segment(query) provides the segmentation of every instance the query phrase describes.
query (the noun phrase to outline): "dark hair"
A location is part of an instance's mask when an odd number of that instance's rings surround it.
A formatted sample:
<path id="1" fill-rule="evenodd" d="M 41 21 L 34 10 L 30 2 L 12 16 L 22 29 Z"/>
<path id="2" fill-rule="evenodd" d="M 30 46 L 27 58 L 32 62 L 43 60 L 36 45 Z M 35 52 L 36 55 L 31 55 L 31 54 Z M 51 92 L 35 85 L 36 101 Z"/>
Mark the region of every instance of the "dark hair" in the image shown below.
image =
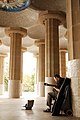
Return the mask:
<path id="1" fill-rule="evenodd" d="M 59 74 L 55 74 L 54 76 L 56 79 L 56 77 L 60 78 L 60 75 Z"/>

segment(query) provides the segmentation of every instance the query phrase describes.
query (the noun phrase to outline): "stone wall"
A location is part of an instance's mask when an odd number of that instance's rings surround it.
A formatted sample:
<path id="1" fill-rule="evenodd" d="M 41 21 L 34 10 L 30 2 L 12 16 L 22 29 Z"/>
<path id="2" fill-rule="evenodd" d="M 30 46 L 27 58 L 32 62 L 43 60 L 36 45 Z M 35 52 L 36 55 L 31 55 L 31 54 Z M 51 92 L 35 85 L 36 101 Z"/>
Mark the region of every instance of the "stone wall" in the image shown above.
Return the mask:
<path id="1" fill-rule="evenodd" d="M 73 59 L 75 60 L 70 60 L 68 63 L 68 77 L 72 78 L 71 79 L 71 83 L 72 93 L 72 102 L 73 116 L 80 117 L 80 59 Z"/>

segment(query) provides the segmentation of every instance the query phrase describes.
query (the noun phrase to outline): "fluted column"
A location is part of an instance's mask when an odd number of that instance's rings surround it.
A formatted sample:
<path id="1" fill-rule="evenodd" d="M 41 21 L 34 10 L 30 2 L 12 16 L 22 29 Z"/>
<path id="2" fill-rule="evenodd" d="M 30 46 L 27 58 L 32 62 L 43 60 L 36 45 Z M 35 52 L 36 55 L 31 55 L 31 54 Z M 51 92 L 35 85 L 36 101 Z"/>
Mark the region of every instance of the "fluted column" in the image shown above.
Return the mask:
<path id="1" fill-rule="evenodd" d="M 40 41 L 35 41 L 35 43 L 39 48 L 39 96 L 44 97 L 45 95 L 44 83 L 45 81 L 45 40 L 38 40 Z"/>
<path id="2" fill-rule="evenodd" d="M 45 35 L 46 33 L 45 37 L 46 41 L 45 39 L 45 58 L 46 56 L 45 63 L 45 71 L 46 77 L 54 77 L 52 76 L 56 73 L 59 73 L 59 40 L 58 29 L 59 21 L 55 19 L 51 18 L 52 19 L 49 19 L 45 21 L 46 32 Z"/>
<path id="3" fill-rule="evenodd" d="M 80 59 L 80 7 L 79 0 L 75 1 L 76 0 L 67 0 L 67 5 L 66 3 L 67 7 L 66 6 L 67 10 L 67 25 L 68 31 L 67 29 L 68 41 L 68 47 L 69 51 L 68 52 L 69 56 L 69 60 L 76 59 Z"/>
<path id="4" fill-rule="evenodd" d="M 0 54 L 0 95 L 2 95 L 4 91 L 4 82 L 3 78 L 4 70 L 4 58 L 8 55 L 6 54 Z"/>
<path id="5" fill-rule="evenodd" d="M 52 84 L 54 83 L 53 78 L 54 74 L 57 74 L 55 73 L 59 74 L 59 30 L 58 28 L 60 24 L 64 24 L 65 22 L 65 15 L 61 12 L 56 12 L 46 11 L 48 12 L 41 13 L 39 17 L 40 17 L 40 21 L 45 25 L 45 82 L 47 82 L 51 84 Z M 50 87 L 46 87 L 45 90 L 46 95 L 47 93 L 47 92 L 51 91 L 52 88 Z"/>
<path id="6" fill-rule="evenodd" d="M 66 77 L 66 54 L 67 50 L 65 49 L 60 49 L 59 52 L 59 56 L 60 68 L 60 76 L 65 77 Z"/>
<path id="7" fill-rule="evenodd" d="M 68 51 L 69 55 L 68 70 L 68 74 L 71 79 L 72 95 L 72 101 L 73 115 L 77 117 L 80 117 L 80 106 L 79 108 L 80 104 L 80 1 L 78 0 L 77 1 L 73 0 L 67 0 L 66 3 L 66 8 L 67 12 L 66 10 L 67 16 L 67 25 L 68 33 L 67 31 L 68 35 Z"/>
<path id="8" fill-rule="evenodd" d="M 10 72 L 9 77 L 9 86 L 8 84 L 9 88 L 9 97 L 12 98 L 19 98 L 20 97 L 20 93 L 21 79 L 21 74 L 20 76 L 21 72 L 21 53 L 22 41 L 22 37 L 26 35 L 27 35 L 27 31 L 25 29 L 21 28 L 6 28 L 5 33 L 6 31 L 6 35 L 7 34 L 11 37 L 10 44 L 10 70 L 9 74 Z"/>

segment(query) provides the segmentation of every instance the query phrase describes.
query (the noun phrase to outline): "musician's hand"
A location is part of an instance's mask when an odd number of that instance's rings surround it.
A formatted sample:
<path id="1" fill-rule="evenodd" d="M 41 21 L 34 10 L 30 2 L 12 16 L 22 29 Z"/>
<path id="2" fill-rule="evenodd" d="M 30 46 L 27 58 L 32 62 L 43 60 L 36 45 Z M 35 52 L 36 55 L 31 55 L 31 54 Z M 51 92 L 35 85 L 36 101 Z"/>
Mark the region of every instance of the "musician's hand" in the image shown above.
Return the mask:
<path id="1" fill-rule="evenodd" d="M 53 90 L 56 90 L 56 87 L 53 87 Z"/>
<path id="2" fill-rule="evenodd" d="M 59 88 L 53 87 L 53 91 L 56 90 L 58 92 L 61 90 L 57 89 Z"/>

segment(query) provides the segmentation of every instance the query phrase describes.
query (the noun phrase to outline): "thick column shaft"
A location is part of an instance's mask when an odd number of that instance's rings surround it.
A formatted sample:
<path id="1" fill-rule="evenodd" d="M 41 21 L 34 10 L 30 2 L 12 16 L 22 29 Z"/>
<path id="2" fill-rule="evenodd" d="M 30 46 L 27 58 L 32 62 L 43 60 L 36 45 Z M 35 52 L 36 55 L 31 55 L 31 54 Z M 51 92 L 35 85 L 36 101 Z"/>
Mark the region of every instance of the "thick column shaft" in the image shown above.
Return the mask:
<path id="1" fill-rule="evenodd" d="M 20 97 L 20 82 L 21 84 L 20 80 L 21 76 L 20 78 L 21 68 L 21 40 L 22 36 L 21 35 L 17 33 L 14 33 L 12 34 L 11 35 L 10 51 L 10 73 L 9 78 L 10 76 L 9 80 L 10 78 L 9 85 L 10 83 L 9 88 L 9 97 Z"/>
<path id="2" fill-rule="evenodd" d="M 22 95 L 23 87 L 23 83 L 22 85 L 23 81 L 23 51 L 21 51 L 21 69 L 20 78 L 21 82 L 20 87 L 20 97 Z"/>
<path id="3" fill-rule="evenodd" d="M 59 52 L 59 56 L 60 68 L 60 76 L 65 77 L 66 77 L 66 50 L 62 49 L 60 49 Z"/>
<path id="4" fill-rule="evenodd" d="M 7 54 L 0 54 L 0 95 L 2 95 L 4 91 L 4 82 L 3 78 L 4 70 L 4 59 L 6 55 L 7 57 Z"/>
<path id="5" fill-rule="evenodd" d="M 25 29 L 21 28 L 8 28 L 7 30 L 6 28 L 6 33 L 11 37 L 10 44 L 10 66 L 9 77 L 10 81 L 9 79 L 9 86 L 8 84 L 9 90 L 9 97 L 12 98 L 19 98 L 20 97 L 20 93 L 21 81 L 21 49 L 22 45 L 21 47 L 22 43 L 22 37 L 26 35 L 27 33 L 27 31 Z"/>
<path id="6" fill-rule="evenodd" d="M 45 82 L 52 84 L 54 84 L 53 78 L 54 74 L 57 74 L 55 73 L 59 74 L 59 40 L 58 29 L 59 21 L 55 19 L 52 18 L 50 19 L 45 20 L 45 30 L 46 28 L 45 35 Z M 45 97 L 47 97 L 48 92 L 52 90 L 52 88 L 50 87 L 45 86 Z"/>
<path id="7" fill-rule="evenodd" d="M 80 117 L 80 106 L 79 108 L 80 104 L 80 59 L 73 59 L 75 60 L 70 60 L 68 63 L 68 75 L 71 79 L 71 83 L 72 93 L 72 103 L 73 115 L 77 117 Z"/>
<path id="8" fill-rule="evenodd" d="M 36 59 L 36 77 L 35 80 L 36 78 L 35 83 L 35 91 L 37 96 L 39 96 L 39 54 L 38 53 L 35 55 L 34 56 Z"/>
<path id="9" fill-rule="evenodd" d="M 58 29 L 59 21 L 55 19 L 50 18 L 52 19 L 47 19 L 45 22 L 45 26 L 46 30 L 45 35 L 45 76 L 48 77 L 54 77 L 52 76 L 56 73 L 59 73 L 59 40 Z"/>
<path id="10" fill-rule="evenodd" d="M 45 83 L 45 41 L 43 40 L 39 40 L 41 41 L 36 41 L 35 43 L 39 48 L 39 96 L 43 97 L 44 96 L 45 96 L 44 81 Z"/>
<path id="11" fill-rule="evenodd" d="M 27 48 L 21 48 L 21 71 L 20 78 L 21 82 L 20 89 L 20 96 L 22 96 L 23 88 L 23 53 L 27 51 Z"/>
<path id="12" fill-rule="evenodd" d="M 67 0 L 67 8 L 66 6 L 67 10 L 67 13 L 66 11 L 67 15 L 67 21 L 68 35 L 68 44 L 69 52 L 68 50 L 69 54 L 69 60 L 76 59 L 80 59 L 80 7 L 79 0 L 75 1 L 76 0 Z"/>
<path id="13" fill-rule="evenodd" d="M 39 92 L 39 96 L 44 97 L 45 95 L 44 85 L 45 79 L 45 45 L 43 44 L 41 44 L 39 48 L 39 75 L 40 83 L 39 81 L 40 85 L 39 83 L 40 87 L 38 88 L 40 88 Z"/>
<path id="14" fill-rule="evenodd" d="M 13 33 L 11 36 L 10 49 L 10 80 L 20 80 L 20 74 L 21 70 L 20 72 L 21 68 L 21 40 L 22 36 L 21 35 L 17 33 Z"/>
<path id="15" fill-rule="evenodd" d="M 67 10 L 67 20 L 68 36 L 68 46 L 69 60 L 68 71 L 69 77 L 71 77 L 72 94 L 72 99 L 73 115 L 77 117 L 80 117 L 80 92 L 79 93 L 80 89 L 80 1 L 78 0 L 77 1 L 73 0 L 67 0 L 67 5 L 66 3 L 67 7 L 66 6 Z"/>

